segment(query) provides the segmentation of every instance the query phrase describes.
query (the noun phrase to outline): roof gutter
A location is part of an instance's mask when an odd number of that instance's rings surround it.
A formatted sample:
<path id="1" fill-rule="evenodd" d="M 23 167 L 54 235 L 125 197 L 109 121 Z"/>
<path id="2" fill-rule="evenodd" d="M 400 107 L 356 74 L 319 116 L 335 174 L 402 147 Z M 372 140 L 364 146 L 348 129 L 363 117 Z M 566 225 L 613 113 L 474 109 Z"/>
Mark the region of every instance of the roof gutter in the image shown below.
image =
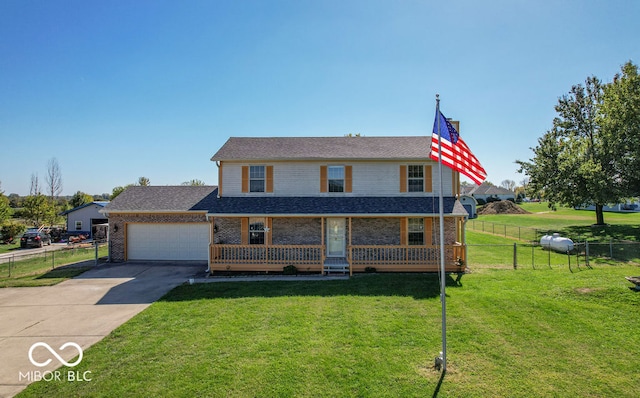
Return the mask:
<path id="1" fill-rule="evenodd" d="M 323 218 L 346 218 L 350 217 L 369 218 L 378 218 L 382 217 L 386 218 L 397 217 L 414 217 L 437 216 L 439 213 L 382 213 L 378 214 L 372 213 L 297 213 L 293 214 L 281 213 L 206 213 L 207 221 L 211 218 L 220 217 L 230 218 L 237 217 L 273 217 L 282 218 L 291 217 L 300 218 L 304 217 Z M 460 217 L 465 215 L 461 214 L 447 213 L 444 217 Z"/>
<path id="2" fill-rule="evenodd" d="M 205 214 L 209 211 L 205 210 L 110 210 L 105 209 L 100 211 L 100 213 L 107 214 L 167 214 L 184 213 L 187 214 Z"/>

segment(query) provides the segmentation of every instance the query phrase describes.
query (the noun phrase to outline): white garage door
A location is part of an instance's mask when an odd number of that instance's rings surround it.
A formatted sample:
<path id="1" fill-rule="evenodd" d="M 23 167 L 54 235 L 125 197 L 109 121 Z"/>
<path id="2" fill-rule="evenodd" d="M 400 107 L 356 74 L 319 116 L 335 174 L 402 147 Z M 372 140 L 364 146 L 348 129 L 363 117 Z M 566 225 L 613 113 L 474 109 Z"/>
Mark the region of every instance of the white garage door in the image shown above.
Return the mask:
<path id="1" fill-rule="evenodd" d="M 151 223 L 133 223 L 128 225 L 127 234 L 127 259 L 132 260 L 208 260 L 209 236 L 209 223 L 189 223 L 173 224 Z"/>

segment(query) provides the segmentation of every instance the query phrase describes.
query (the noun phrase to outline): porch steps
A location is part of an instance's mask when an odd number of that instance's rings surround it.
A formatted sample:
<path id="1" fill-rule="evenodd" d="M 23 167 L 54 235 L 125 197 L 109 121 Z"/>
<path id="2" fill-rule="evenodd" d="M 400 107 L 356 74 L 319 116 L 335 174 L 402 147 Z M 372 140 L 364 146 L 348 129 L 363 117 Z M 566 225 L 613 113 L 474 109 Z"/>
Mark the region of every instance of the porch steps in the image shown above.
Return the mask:
<path id="1" fill-rule="evenodd" d="M 338 274 L 344 275 L 349 273 L 349 265 L 346 258 L 326 258 L 324 262 L 323 269 L 323 273 L 328 276 Z"/>

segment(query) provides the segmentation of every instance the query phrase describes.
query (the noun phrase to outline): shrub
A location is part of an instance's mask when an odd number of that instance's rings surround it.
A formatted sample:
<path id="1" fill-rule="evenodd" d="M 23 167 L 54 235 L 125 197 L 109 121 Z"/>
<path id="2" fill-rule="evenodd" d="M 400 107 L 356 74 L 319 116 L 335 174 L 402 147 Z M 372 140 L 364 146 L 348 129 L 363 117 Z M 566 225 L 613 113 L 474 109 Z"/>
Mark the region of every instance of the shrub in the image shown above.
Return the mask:
<path id="1" fill-rule="evenodd" d="M 376 268 L 374 267 L 367 266 L 369 267 L 365 267 L 365 272 L 368 273 L 374 273 L 376 272 Z"/>
<path id="2" fill-rule="evenodd" d="M 298 270 L 297 269 L 294 265 L 289 265 L 284 267 L 283 268 L 283 274 L 286 275 L 293 275 L 297 274 Z"/>
<path id="3" fill-rule="evenodd" d="M 2 241 L 5 243 L 11 243 L 15 238 L 23 233 L 25 229 L 24 225 L 13 223 L 8 223 L 0 227 L 0 236 L 2 236 Z"/>

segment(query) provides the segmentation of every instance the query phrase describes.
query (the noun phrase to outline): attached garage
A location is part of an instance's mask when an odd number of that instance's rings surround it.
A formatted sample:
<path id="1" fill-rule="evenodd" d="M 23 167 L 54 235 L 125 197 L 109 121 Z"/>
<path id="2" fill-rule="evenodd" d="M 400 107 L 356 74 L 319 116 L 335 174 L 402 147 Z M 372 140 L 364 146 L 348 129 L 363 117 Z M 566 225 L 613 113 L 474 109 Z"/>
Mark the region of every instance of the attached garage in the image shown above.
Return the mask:
<path id="1" fill-rule="evenodd" d="M 166 260 L 189 261 L 208 261 L 210 223 L 178 223 L 174 224 L 162 223 L 129 223 L 127 227 L 127 260 Z"/>
<path id="2" fill-rule="evenodd" d="M 213 224 L 206 218 L 217 198 L 217 186 L 130 186 L 111 201 L 101 212 L 109 218 L 109 253 L 110 261 L 121 262 L 129 260 L 177 261 L 196 261 L 208 264 L 210 239 Z"/>

